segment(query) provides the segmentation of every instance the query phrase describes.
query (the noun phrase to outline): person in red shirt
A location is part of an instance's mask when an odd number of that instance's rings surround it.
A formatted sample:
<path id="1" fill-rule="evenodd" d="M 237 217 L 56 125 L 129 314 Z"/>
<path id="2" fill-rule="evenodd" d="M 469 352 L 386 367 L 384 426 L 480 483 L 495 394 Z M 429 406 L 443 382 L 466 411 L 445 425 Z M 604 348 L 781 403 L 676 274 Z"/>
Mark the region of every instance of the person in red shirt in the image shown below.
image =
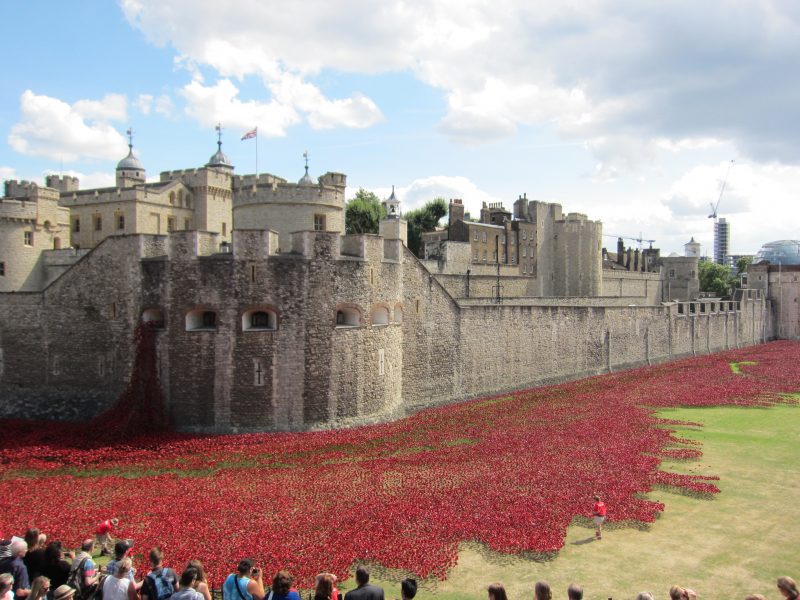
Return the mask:
<path id="1" fill-rule="evenodd" d="M 118 523 L 118 518 L 110 518 L 112 519 L 107 519 L 99 524 L 96 531 L 96 542 L 101 548 L 101 555 L 113 555 L 113 552 L 115 541 L 111 533 Z"/>
<path id="2" fill-rule="evenodd" d="M 594 498 L 593 513 L 593 518 L 596 529 L 596 539 L 602 539 L 602 525 L 606 517 L 606 506 L 599 496 L 595 494 Z"/>

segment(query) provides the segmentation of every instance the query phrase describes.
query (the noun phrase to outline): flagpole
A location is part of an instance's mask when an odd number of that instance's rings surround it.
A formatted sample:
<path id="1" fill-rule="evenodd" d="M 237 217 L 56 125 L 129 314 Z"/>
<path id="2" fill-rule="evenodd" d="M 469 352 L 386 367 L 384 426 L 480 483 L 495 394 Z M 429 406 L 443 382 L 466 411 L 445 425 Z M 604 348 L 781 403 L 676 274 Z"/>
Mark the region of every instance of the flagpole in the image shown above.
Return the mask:
<path id="1" fill-rule="evenodd" d="M 258 130 L 256 126 L 256 133 L 255 137 L 256 139 L 255 150 L 256 182 L 257 184 L 259 171 L 258 170 L 258 147 L 259 143 L 258 134 Z"/>

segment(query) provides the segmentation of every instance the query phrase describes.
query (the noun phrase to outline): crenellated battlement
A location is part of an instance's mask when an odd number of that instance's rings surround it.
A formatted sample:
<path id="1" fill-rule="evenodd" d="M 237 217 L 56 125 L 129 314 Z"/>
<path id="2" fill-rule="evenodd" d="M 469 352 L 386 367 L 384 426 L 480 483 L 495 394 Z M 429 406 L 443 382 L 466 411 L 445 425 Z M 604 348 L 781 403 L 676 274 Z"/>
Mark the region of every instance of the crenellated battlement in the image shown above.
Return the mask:
<path id="1" fill-rule="evenodd" d="M 333 205 L 339 207 L 344 207 L 344 189 L 337 186 L 323 185 L 320 181 L 319 185 L 308 185 L 280 182 L 276 180 L 269 184 L 259 184 L 255 186 L 247 186 L 234 189 L 234 206 L 240 206 L 263 203 L 276 204 L 296 203 L 307 204 Z"/>
<path id="2" fill-rule="evenodd" d="M 47 187 L 57 190 L 61 193 L 66 193 L 78 191 L 80 189 L 79 180 L 77 177 L 67 175 L 61 176 L 54 174 L 46 176 L 46 183 Z"/>
<path id="3" fill-rule="evenodd" d="M 100 204 L 113 202 L 132 201 L 143 201 L 147 199 L 148 193 L 144 187 L 134 187 L 120 188 L 115 187 L 111 188 L 104 188 L 85 190 L 80 190 L 61 195 L 62 204 L 69 206 L 71 204 Z M 149 195 L 156 197 L 155 193 Z"/>
<path id="4" fill-rule="evenodd" d="M 279 252 L 278 245 L 279 235 L 276 231 L 251 229 L 253 230 L 233 230 L 231 243 L 222 242 L 218 233 L 191 230 L 173 232 L 166 236 L 143 235 L 140 256 L 146 258 L 167 255 L 169 260 L 186 261 L 215 255 L 221 258 L 227 255 L 234 261 L 257 261 L 280 257 L 330 261 L 399 262 L 402 256 L 402 242 L 398 240 L 388 240 L 373 234 L 341 235 L 335 232 L 300 231 L 291 234 L 291 248 L 287 251 Z"/>
<path id="5" fill-rule="evenodd" d="M 242 188 L 251 187 L 255 185 L 259 186 L 263 185 L 267 186 L 271 186 L 274 184 L 287 184 L 289 180 L 267 173 L 256 174 L 235 175 L 232 182 L 234 190 L 238 190 Z"/>
<path id="6" fill-rule="evenodd" d="M 214 168 L 205 167 L 160 172 L 159 184 L 165 184 L 174 181 L 180 181 L 189 187 L 213 186 L 227 188 L 231 187 L 233 178 L 231 174 Z"/>
<path id="7" fill-rule="evenodd" d="M 37 208 L 35 200 L 2 198 L 0 201 L 0 219 L 26 220 L 35 221 L 37 214 Z"/>
<path id="8" fill-rule="evenodd" d="M 40 186 L 33 182 L 25 180 L 20 181 L 14 180 L 6 180 L 4 186 L 4 198 L 28 199 L 34 201 L 39 199 L 50 200 L 58 200 L 59 194 L 57 190 L 48 187 Z"/>

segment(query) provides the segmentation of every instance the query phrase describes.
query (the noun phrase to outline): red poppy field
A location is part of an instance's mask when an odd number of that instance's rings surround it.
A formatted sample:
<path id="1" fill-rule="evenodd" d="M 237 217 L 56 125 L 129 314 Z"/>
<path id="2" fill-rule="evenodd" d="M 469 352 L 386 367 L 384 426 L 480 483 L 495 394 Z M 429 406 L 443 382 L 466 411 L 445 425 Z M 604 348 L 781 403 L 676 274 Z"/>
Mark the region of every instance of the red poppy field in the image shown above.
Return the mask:
<path id="1" fill-rule="evenodd" d="M 675 486 L 699 494 L 716 494 L 715 478 L 670 473 L 661 469 L 661 461 L 699 457 L 701 449 L 674 436 L 669 422 L 655 416 L 656 409 L 681 406 L 762 405 L 795 401 L 784 394 L 800 391 L 800 344 L 784 341 L 428 410 L 398 422 L 343 431 L 206 437 L 166 434 L 115 446 L 69 445 L 78 430 L 76 426 L 4 421 L 0 450 L 0 535 L 7 536 L 35 525 L 72 548 L 93 532 L 100 519 L 119 517 L 118 536 L 134 538 L 138 551 L 162 545 L 171 565 L 180 565 L 195 557 L 203 561 L 215 585 L 244 557 L 252 557 L 268 572 L 287 567 L 300 585 L 308 588 L 317 572 L 330 571 L 344 578 L 355 561 L 364 560 L 426 576 L 444 577 L 455 562 L 460 541 L 478 541 L 501 553 L 555 553 L 563 546 L 566 530 L 576 516 L 588 516 L 593 492 L 601 494 L 610 508 L 608 520 L 652 522 L 665 506 L 642 495 L 659 485 Z"/>

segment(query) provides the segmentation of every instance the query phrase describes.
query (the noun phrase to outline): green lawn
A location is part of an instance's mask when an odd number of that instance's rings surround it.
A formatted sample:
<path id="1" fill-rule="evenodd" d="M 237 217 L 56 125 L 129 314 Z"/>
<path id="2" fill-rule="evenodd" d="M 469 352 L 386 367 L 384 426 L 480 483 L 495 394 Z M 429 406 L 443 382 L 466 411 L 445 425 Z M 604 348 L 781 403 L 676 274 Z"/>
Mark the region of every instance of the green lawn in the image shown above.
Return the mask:
<path id="1" fill-rule="evenodd" d="M 701 599 L 743 598 L 750 593 L 760 593 L 769 598 L 780 598 L 774 584 L 777 576 L 788 575 L 800 579 L 797 543 L 800 533 L 800 406 L 783 406 L 772 408 L 693 408 L 661 411 L 661 417 L 704 423 L 704 429 L 681 428 L 678 435 L 702 441 L 703 457 L 697 461 L 664 463 L 665 470 L 720 476 L 721 493 L 708 500 L 679 494 L 667 489 L 655 489 L 649 496 L 667 505 L 659 521 L 647 528 L 608 529 L 602 541 L 592 541 L 592 529 L 577 524 L 569 527 L 565 547 L 554 560 L 543 562 L 488 552 L 483 548 L 467 544 L 462 546 L 458 563 L 445 582 L 423 582 L 418 598 L 434 597 L 444 600 L 470 598 L 486 600 L 485 586 L 497 580 L 505 584 L 511 600 L 532 599 L 534 583 L 542 578 L 550 583 L 556 598 L 566 598 L 567 585 L 573 581 L 583 585 L 586 599 L 630 599 L 643 590 L 651 591 L 657 600 L 668 598 L 669 585 L 678 584 L 694 588 Z M 390 575 L 373 576 L 374 582 L 386 588 L 386 598 L 399 598 L 399 584 Z"/>

